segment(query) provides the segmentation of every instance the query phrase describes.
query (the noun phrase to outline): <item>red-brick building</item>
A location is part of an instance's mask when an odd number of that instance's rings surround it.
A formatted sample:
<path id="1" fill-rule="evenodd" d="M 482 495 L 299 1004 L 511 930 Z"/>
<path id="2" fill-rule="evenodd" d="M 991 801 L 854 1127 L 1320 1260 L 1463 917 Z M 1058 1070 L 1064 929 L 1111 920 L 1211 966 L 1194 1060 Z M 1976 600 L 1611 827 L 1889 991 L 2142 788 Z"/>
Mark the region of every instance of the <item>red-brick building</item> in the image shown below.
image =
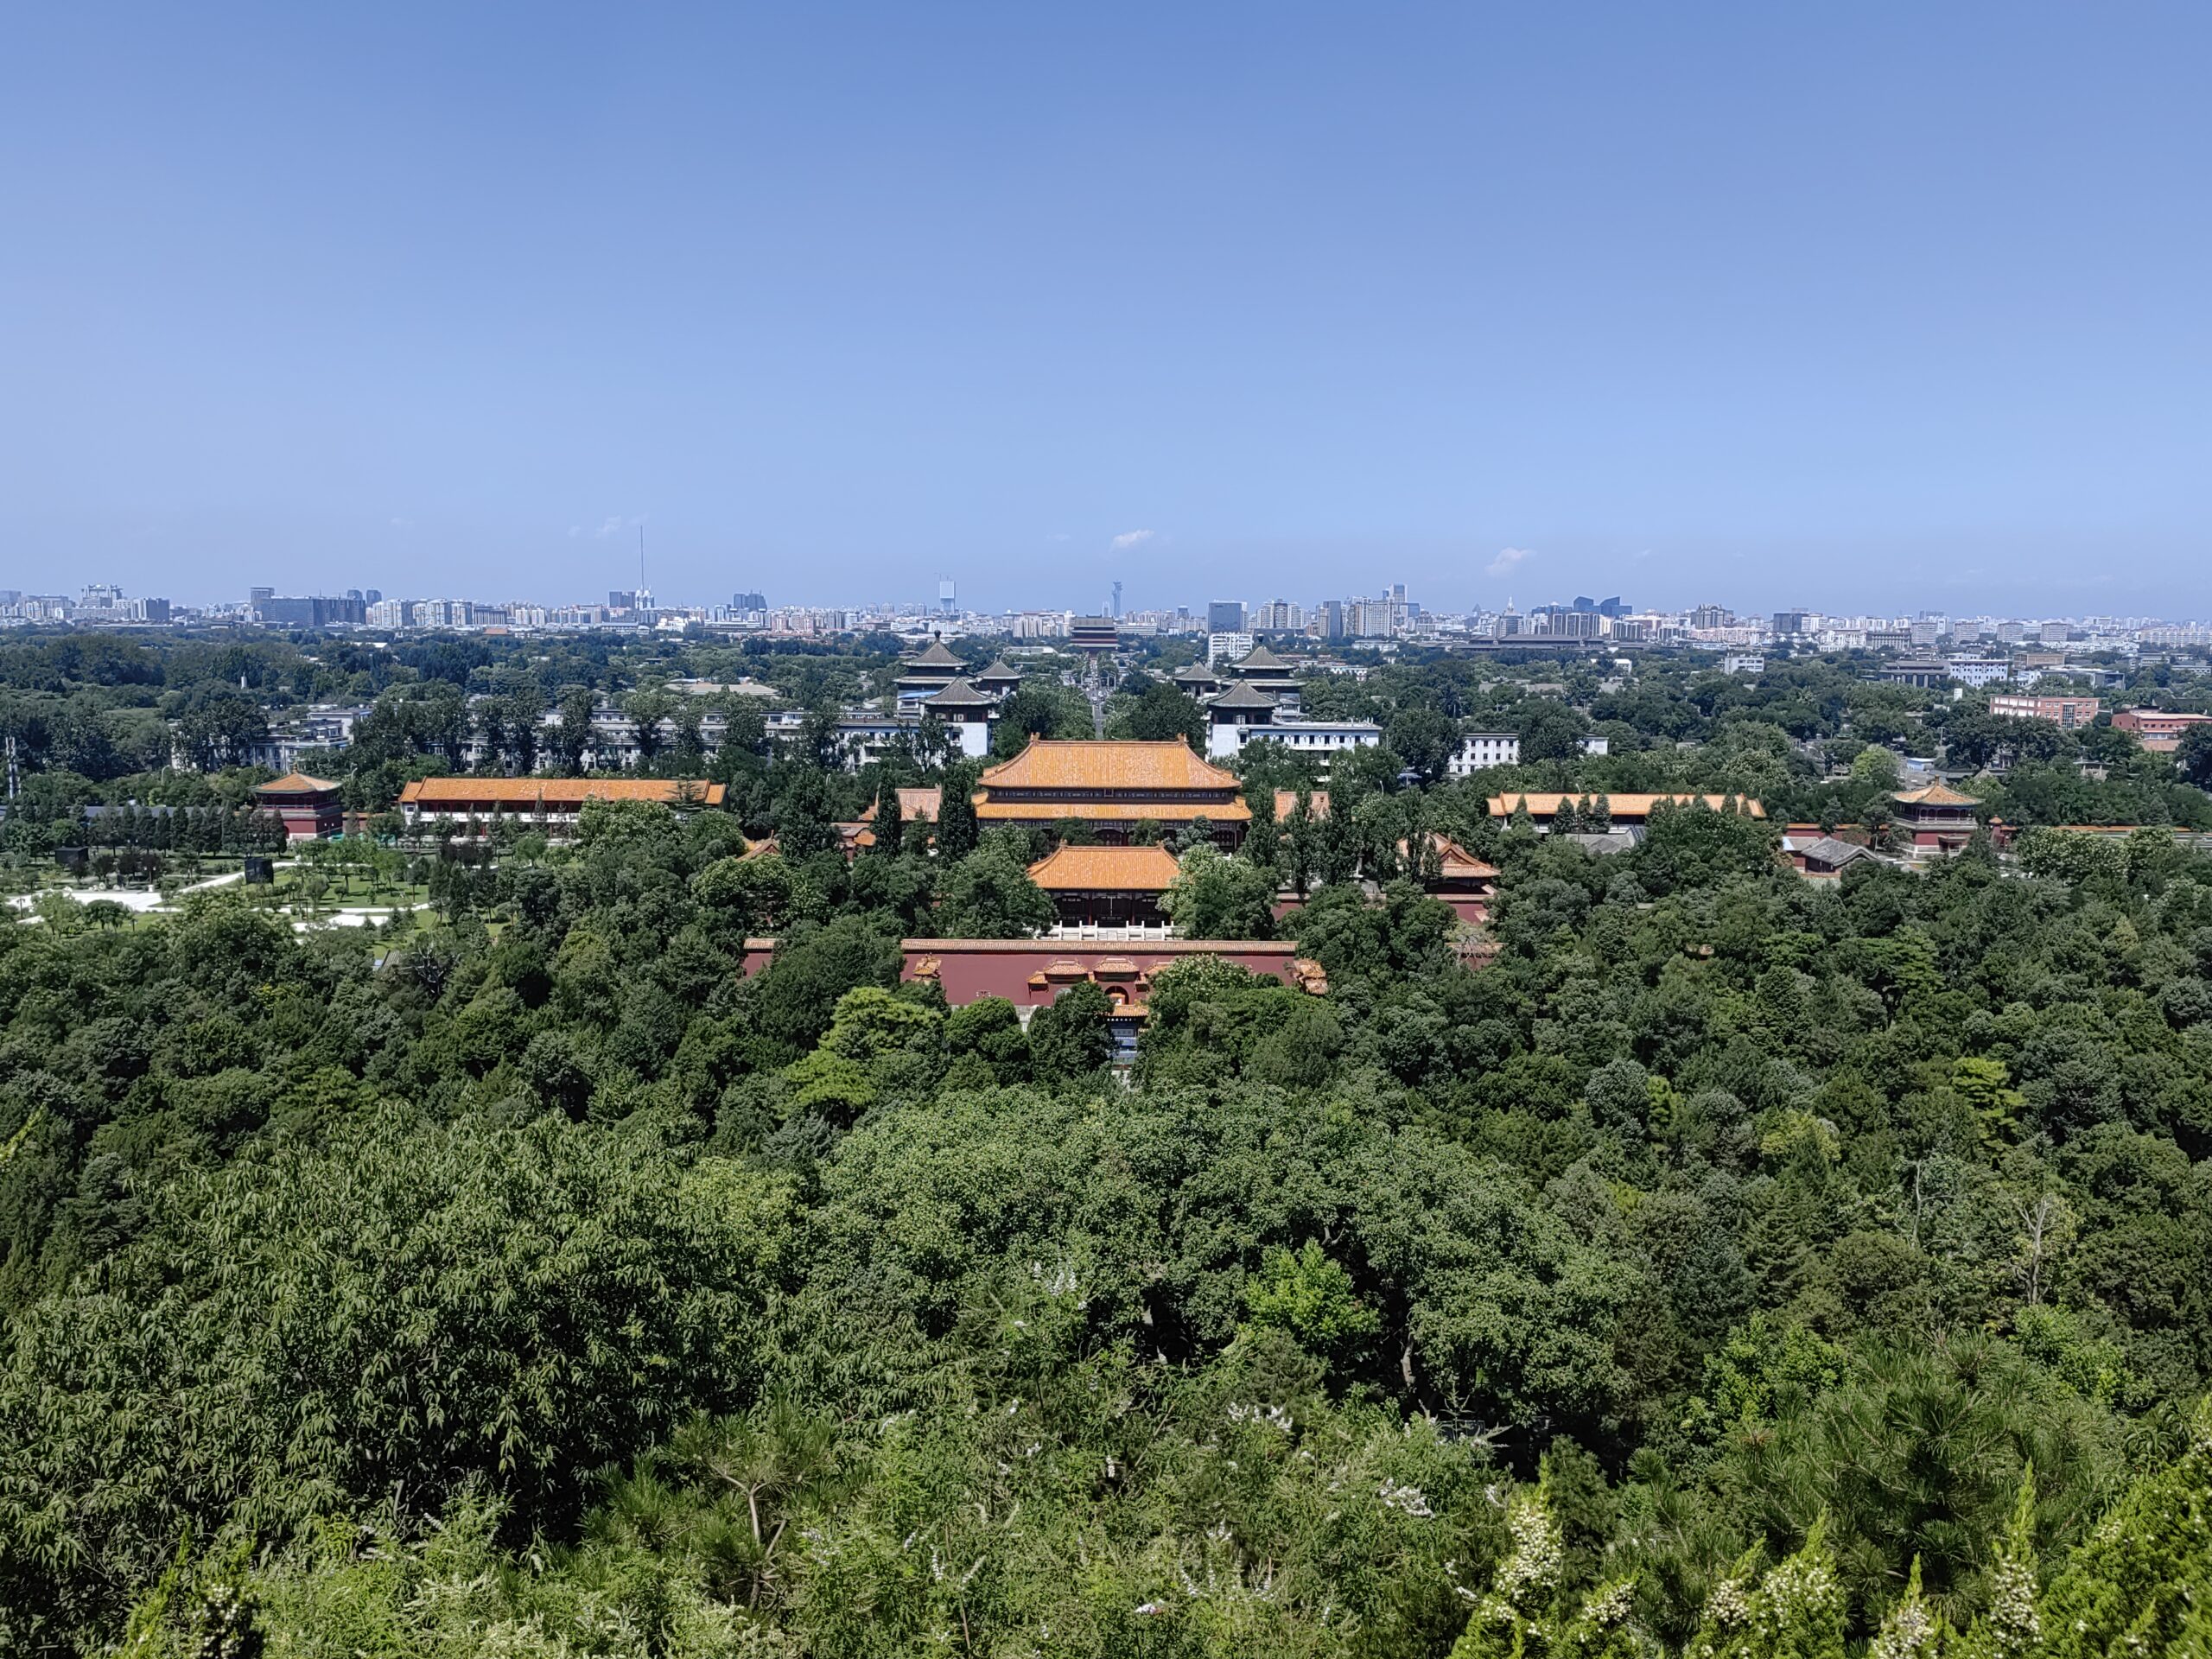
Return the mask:
<path id="1" fill-rule="evenodd" d="M 289 842 L 312 840 L 340 834 L 344 823 L 339 784 L 294 772 L 256 788 L 255 794 L 258 810 L 275 813 L 283 821 Z"/>
<path id="2" fill-rule="evenodd" d="M 1999 717 L 2047 720 L 2068 730 L 2080 729 L 2093 724 L 2101 709 L 2099 699 L 2094 696 L 2043 696 L 2028 694 L 1997 693 L 1989 697 L 1988 713 Z"/>
<path id="3" fill-rule="evenodd" d="M 2212 715 L 2138 708 L 2115 712 L 2111 721 L 2114 728 L 2133 733 L 2144 749 L 2162 753 L 2177 751 L 2189 731 L 2197 726 L 2212 723 Z"/>

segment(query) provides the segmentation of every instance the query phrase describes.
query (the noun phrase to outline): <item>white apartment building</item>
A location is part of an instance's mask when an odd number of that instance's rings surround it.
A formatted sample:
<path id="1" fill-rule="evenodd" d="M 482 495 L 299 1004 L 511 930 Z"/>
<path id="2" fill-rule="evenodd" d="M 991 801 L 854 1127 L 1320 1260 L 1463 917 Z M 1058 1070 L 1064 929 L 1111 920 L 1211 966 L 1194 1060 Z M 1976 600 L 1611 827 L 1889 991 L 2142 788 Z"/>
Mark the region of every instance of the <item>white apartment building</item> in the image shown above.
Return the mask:
<path id="1" fill-rule="evenodd" d="M 1450 777 L 1464 779 L 1488 767 L 1519 765 L 1521 741 L 1516 734 L 1503 732 L 1466 734 L 1446 766 Z M 1610 739 L 1594 734 L 1580 739 L 1581 752 L 1587 756 L 1603 756 L 1609 753 Z"/>
<path id="2" fill-rule="evenodd" d="M 1276 714 L 1265 721 L 1242 724 L 1219 720 L 1209 723 L 1208 756 L 1215 760 L 1233 758 L 1248 742 L 1271 741 L 1280 743 L 1294 754 L 1317 758 L 1324 772 L 1337 753 L 1382 743 L 1382 729 L 1372 721 L 1310 720 L 1287 714 Z"/>
<path id="3" fill-rule="evenodd" d="M 1393 635 L 1399 607 L 1389 600 L 1357 599 L 1346 607 L 1346 627 L 1348 634 L 1358 638 L 1388 638 Z"/>
<path id="4" fill-rule="evenodd" d="M 1249 631 L 1213 632 L 1208 636 L 1208 663 L 1234 662 L 1251 654 L 1255 645 L 1254 635 Z"/>
<path id="5" fill-rule="evenodd" d="M 2011 678 L 2011 664 L 2007 658 L 2000 657 L 1973 657 L 1954 656 L 1948 662 L 1949 677 L 1969 687 L 1977 689 Z"/>
<path id="6" fill-rule="evenodd" d="M 1462 779 L 1488 767 L 1518 765 L 1521 741 L 1516 734 L 1501 732 L 1471 733 L 1463 737 L 1448 764 L 1449 775 Z"/>

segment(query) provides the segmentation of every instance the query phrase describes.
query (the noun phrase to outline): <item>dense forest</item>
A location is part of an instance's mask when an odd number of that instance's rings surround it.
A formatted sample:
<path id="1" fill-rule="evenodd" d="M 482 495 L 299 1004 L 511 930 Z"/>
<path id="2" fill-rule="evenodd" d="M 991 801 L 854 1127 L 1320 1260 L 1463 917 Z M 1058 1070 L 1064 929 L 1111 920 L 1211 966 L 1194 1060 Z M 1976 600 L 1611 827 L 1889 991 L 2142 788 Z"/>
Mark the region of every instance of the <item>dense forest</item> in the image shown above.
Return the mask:
<path id="1" fill-rule="evenodd" d="M 435 911 L 406 927 L 302 930 L 230 890 L 188 894 L 175 915 L 107 927 L 50 906 L 0 933 L 0 1650 L 36 1655 L 706 1656 L 2080 1656 L 2212 1651 L 2212 863 L 2172 833 L 2212 823 L 2196 753 L 2148 755 L 2106 727 L 2061 734 L 1812 660 L 1749 681 L 1662 658 L 1637 667 L 1411 658 L 1309 681 L 1309 704 L 1385 727 L 1327 781 L 1332 810 L 1260 824 L 1235 856 L 1187 855 L 1177 925 L 1203 937 L 1281 931 L 1327 969 L 1320 998 L 1200 957 L 1160 976 L 1133 1071 L 1114 1073 L 1092 987 L 1035 1014 L 899 980 L 902 935 L 1015 936 L 1049 918 L 1024 869 L 1046 837 L 898 822 L 894 784 L 970 775 L 922 752 L 861 769 L 745 728 L 709 760 L 728 810 L 594 804 L 572 844 L 511 834 L 441 875 Z M 458 730 L 588 697 L 655 697 L 675 675 L 764 680 L 814 711 L 888 693 L 895 641 L 771 653 L 718 645 L 505 647 L 61 641 L 8 646 L 0 714 L 29 764 L 0 848 L 22 868 L 88 834 L 83 804 L 165 798 L 247 810 L 221 734 L 314 697 L 361 697 L 377 715 L 331 765 L 364 811 L 386 810 L 401 779 L 463 765 Z M 1816 886 L 1776 856 L 1773 821 L 1873 818 L 1909 753 L 1967 767 L 1986 812 L 2042 835 L 1913 871 L 1872 861 Z M 1696 810 L 1659 815 L 1634 849 L 1603 858 L 1483 805 L 1511 789 L 1681 786 L 1764 799 L 1770 821 Z M 1480 969 L 1404 849 L 1448 834 L 1501 872 Z M 1109 730 L 1171 736 L 1191 718 L 1139 665 L 1109 702 Z M 1040 674 L 1001 731 L 1089 735 L 1084 700 Z M 1525 763 L 1454 781 L 1445 763 L 1459 731 L 1516 730 Z M 1242 760 L 1255 810 L 1313 777 L 1265 744 Z M 834 830 L 875 808 L 875 844 L 849 859 Z M 2183 708 L 2201 693 L 2145 673 L 2136 693 Z M 779 938 L 765 970 L 741 972 L 744 939 Z M 206 770 L 169 765 L 187 731 Z"/>

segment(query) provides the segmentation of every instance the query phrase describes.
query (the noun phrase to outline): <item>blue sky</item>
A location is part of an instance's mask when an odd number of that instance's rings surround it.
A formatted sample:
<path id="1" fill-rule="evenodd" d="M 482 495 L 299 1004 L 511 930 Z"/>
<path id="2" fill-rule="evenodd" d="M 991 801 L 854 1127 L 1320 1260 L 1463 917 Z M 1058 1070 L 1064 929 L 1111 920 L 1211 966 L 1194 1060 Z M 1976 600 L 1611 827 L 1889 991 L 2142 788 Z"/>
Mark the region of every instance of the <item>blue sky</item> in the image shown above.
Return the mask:
<path id="1" fill-rule="evenodd" d="M 642 519 L 656 591 L 684 601 L 757 587 L 792 603 L 930 594 L 946 573 L 976 604 L 1097 607 L 1117 574 L 1129 606 L 1370 591 L 1397 579 L 1436 608 L 1618 592 L 1643 602 L 2212 613 L 2212 121 L 2202 93 L 2212 8 L 2190 4 L 1522 5 L 113 6 L 18 8 L 0 89 L 0 584 L 53 591 L 104 576 L 187 600 L 374 585 L 391 594 L 573 597 L 629 584 Z"/>

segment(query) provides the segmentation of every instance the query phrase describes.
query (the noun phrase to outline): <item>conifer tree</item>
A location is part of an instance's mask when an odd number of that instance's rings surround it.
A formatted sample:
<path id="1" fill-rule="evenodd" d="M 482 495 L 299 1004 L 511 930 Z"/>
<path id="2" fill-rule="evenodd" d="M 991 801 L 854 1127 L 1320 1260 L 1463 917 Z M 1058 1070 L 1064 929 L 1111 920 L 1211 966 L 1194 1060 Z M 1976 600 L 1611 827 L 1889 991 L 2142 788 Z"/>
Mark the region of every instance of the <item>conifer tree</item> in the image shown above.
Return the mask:
<path id="1" fill-rule="evenodd" d="M 1990 1622 L 2001 1636 L 2017 1637 L 2023 1629 L 2043 1639 L 2037 1659 L 2082 1659 L 2110 1654 L 2180 1655 L 2212 1650 L 2212 1401 L 2196 1408 L 2187 1450 L 2171 1467 L 2140 1479 L 2075 1551 L 2037 1605 L 2033 1594 L 2032 1559 L 2019 1511 L 2004 1547 Z M 2016 1651 L 1991 1646 L 1987 1652 Z"/>
<path id="2" fill-rule="evenodd" d="M 1944 1650 L 1948 1631 L 1942 1616 L 1929 1606 L 1923 1593 L 1921 1561 L 1916 1554 L 1913 1560 L 1905 1595 L 1891 1608 L 1868 1650 L 1867 1659 L 1936 1659 Z"/>

